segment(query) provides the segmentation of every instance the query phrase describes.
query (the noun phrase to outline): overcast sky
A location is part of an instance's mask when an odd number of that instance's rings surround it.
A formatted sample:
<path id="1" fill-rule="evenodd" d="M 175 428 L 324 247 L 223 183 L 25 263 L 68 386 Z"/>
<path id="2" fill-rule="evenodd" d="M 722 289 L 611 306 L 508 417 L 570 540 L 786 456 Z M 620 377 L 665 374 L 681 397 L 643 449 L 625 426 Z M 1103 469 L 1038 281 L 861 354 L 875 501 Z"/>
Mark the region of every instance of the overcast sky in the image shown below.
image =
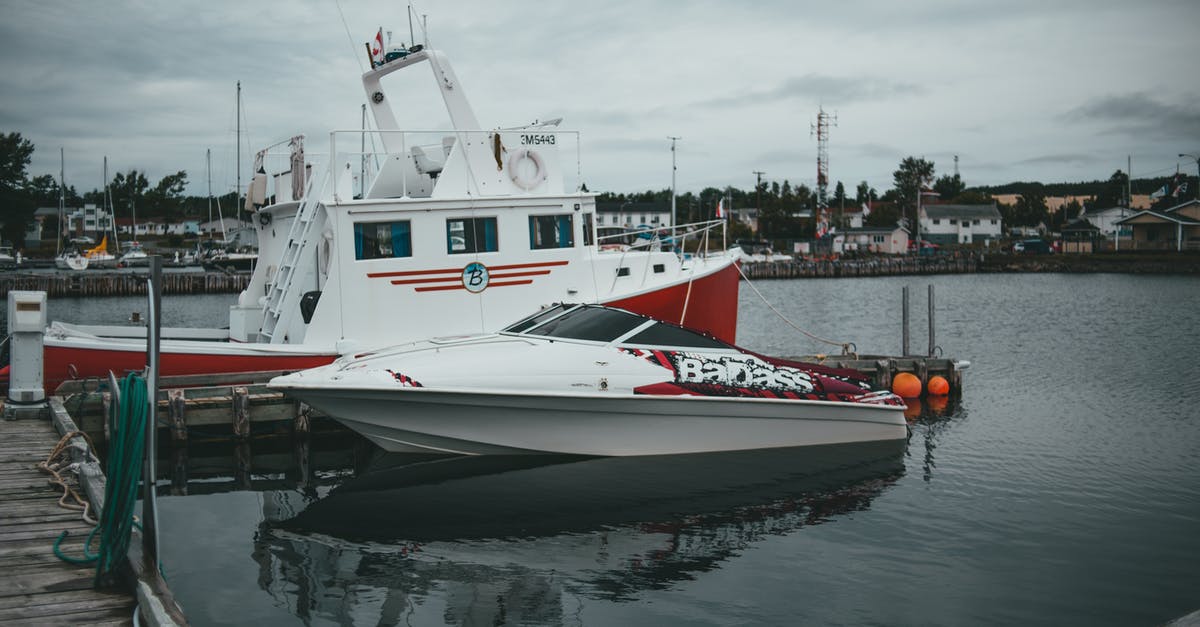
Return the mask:
<path id="1" fill-rule="evenodd" d="M 1200 3 L 1193 0 L 1132 2 L 1096 0 L 754 2 L 611 0 L 603 3 L 473 0 L 422 1 L 414 7 L 428 18 L 429 43 L 449 56 L 484 129 L 562 116 L 563 128 L 582 131 L 584 180 L 593 191 L 637 191 L 671 185 L 670 136 L 678 136 L 678 190 L 698 191 L 706 185 L 752 188 L 756 169 L 770 180 L 815 185 L 817 144 L 809 133 L 819 107 L 838 115 L 829 146 L 831 182 L 843 181 L 850 192 L 861 179 L 885 192 L 900 159 L 911 154 L 935 161 L 938 175 L 952 173 L 955 154 L 967 185 L 1033 180 L 1048 182 L 1106 179 L 1132 156 L 1134 177 L 1173 174 L 1180 153 L 1200 153 Z M 300 132 L 308 135 L 311 150 L 325 150 L 329 130 L 359 127 L 365 42 L 381 27 L 408 42 L 407 10 L 403 1 L 324 0 L 164 2 L 109 0 L 102 2 L 4 2 L 0 24 L 0 132 L 19 132 L 37 146 L 29 174 L 59 174 L 59 147 L 65 149 L 66 181 L 81 193 L 102 186 L 102 158 L 108 155 L 110 175 L 133 168 L 147 172 L 152 184 L 165 174 L 186 169 L 192 194 L 206 195 L 205 150 L 211 149 L 214 193 L 232 190 L 235 174 L 235 82 L 242 81 L 247 153 Z M 413 113 L 429 112 L 437 97 L 431 79 L 413 82 Z M 439 128 L 442 120 L 402 118 L 402 128 Z M 389 91 L 393 104 L 408 96 Z M 251 168 L 244 156 L 242 181 Z"/>

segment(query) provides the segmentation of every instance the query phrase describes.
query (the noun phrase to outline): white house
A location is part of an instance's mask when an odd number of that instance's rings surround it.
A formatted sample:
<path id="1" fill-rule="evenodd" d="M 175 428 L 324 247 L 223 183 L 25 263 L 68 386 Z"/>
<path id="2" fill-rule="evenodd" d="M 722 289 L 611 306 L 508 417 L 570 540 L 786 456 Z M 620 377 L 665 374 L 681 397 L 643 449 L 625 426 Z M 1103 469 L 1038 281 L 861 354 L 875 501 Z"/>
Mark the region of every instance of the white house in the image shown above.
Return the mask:
<path id="1" fill-rule="evenodd" d="M 1108 238 L 1113 239 L 1118 228 L 1116 223 L 1139 212 L 1139 210 L 1119 206 L 1087 211 L 1080 215 L 1099 230 L 1101 234 Z M 1128 227 L 1126 227 L 1124 235 L 1128 238 L 1129 232 Z"/>
<path id="2" fill-rule="evenodd" d="M 921 207 L 920 222 L 920 232 L 922 239 L 940 245 L 968 244 L 978 242 L 985 242 L 1000 239 L 1003 232 L 1001 215 L 995 203 L 983 205 L 962 205 L 940 204 Z"/>
<path id="3" fill-rule="evenodd" d="M 665 206 L 650 202 L 626 202 L 622 203 L 596 203 L 597 227 L 616 226 L 635 228 L 644 225 L 655 228 L 659 228 L 671 226 L 670 205 Z"/>
<path id="4" fill-rule="evenodd" d="M 838 233 L 844 235 L 846 248 L 850 249 L 849 244 L 853 244 L 857 250 L 862 251 L 886 254 L 903 254 L 907 252 L 910 236 L 908 230 L 901 226 L 897 225 L 889 227 L 856 227 L 843 230 Z"/>

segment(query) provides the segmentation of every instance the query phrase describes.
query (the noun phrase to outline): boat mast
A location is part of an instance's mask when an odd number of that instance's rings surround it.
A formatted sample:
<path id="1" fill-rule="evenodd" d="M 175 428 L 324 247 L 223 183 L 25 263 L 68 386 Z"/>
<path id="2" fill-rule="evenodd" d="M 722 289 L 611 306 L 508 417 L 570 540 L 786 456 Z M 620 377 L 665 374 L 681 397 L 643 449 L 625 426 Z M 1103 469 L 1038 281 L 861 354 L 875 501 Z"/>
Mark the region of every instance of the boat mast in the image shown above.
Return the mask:
<path id="1" fill-rule="evenodd" d="M 60 146 L 60 195 L 58 211 L 58 234 L 56 238 L 56 257 L 61 251 L 62 240 L 66 233 L 66 225 L 64 224 L 65 212 L 65 156 L 64 149 Z"/>
<path id="2" fill-rule="evenodd" d="M 241 92 L 240 83 L 240 79 L 236 85 L 236 110 L 235 114 L 236 120 L 236 172 L 237 174 L 235 192 L 236 208 L 236 215 L 240 226 L 242 219 L 241 213 L 242 209 L 241 186 L 240 180 L 241 168 L 241 100 L 240 96 Z"/>
<path id="3" fill-rule="evenodd" d="M 211 148 L 206 149 L 206 160 L 207 182 L 208 196 L 207 200 L 208 208 L 208 221 L 211 225 L 212 217 L 212 202 L 211 179 Z"/>
<path id="4" fill-rule="evenodd" d="M 108 212 L 117 253 L 119 253 L 120 249 L 117 226 L 116 222 L 115 209 L 112 202 L 109 184 L 107 165 L 107 156 L 105 155 L 103 159 L 103 167 L 104 193 L 102 203 L 102 210 Z M 134 237 L 135 242 L 137 237 Z"/>

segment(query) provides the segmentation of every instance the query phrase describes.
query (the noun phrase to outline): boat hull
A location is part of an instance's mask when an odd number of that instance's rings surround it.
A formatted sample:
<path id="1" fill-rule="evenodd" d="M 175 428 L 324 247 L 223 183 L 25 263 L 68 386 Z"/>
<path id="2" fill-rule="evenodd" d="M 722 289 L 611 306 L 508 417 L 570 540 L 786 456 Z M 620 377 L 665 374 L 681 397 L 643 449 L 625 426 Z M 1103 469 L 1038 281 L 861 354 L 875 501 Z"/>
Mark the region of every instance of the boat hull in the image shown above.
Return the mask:
<path id="1" fill-rule="evenodd" d="M 518 394 L 499 392 L 468 392 L 413 388 L 387 390 L 274 386 L 329 414 L 390 452 L 435 452 L 478 455 L 535 453 L 604 456 L 661 455 L 791 447 L 904 439 L 908 435 L 902 407 L 846 402 L 678 396 L 579 394 Z"/>
<path id="2" fill-rule="evenodd" d="M 292 345 L 273 350 L 271 345 L 242 345 L 220 342 L 184 341 L 163 341 L 160 356 L 160 376 L 173 376 L 278 371 L 295 371 L 328 364 L 337 357 L 332 351 L 303 351 Z M 110 371 L 118 375 L 133 371 L 142 371 L 146 365 L 146 351 L 144 342 L 130 341 L 108 341 L 101 345 L 90 346 L 79 340 L 57 340 L 47 338 L 43 353 L 45 391 L 50 395 L 65 381 L 104 377 Z"/>

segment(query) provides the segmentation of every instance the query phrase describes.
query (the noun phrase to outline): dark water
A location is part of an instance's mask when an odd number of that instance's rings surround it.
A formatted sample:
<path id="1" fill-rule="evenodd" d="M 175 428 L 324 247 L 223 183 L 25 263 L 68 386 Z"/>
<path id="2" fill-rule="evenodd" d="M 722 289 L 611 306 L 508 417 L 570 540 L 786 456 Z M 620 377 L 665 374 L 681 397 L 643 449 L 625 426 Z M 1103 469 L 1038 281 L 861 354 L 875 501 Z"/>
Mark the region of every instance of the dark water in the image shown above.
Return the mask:
<path id="1" fill-rule="evenodd" d="M 981 275 L 967 276 L 759 282 L 758 287 L 786 316 L 819 336 L 854 342 L 864 354 L 900 352 L 900 287 L 913 286 L 913 348 L 925 349 L 925 285 L 937 286 L 937 342 L 948 355 L 972 361 L 961 405 L 928 406 L 899 450 L 855 449 L 650 460 L 420 459 L 383 455 L 366 443 L 252 444 L 253 465 L 242 449 L 190 450 L 188 495 L 160 498 L 164 562 L 171 586 L 194 624 L 368 624 L 769 625 L 796 624 L 901 625 L 1155 625 L 1200 608 L 1200 333 L 1194 328 L 1200 308 L 1200 278 L 1110 275 Z M 743 285 L 739 342 L 754 350 L 785 355 L 827 351 L 784 325 Z M 204 297 L 168 302 L 167 324 L 180 324 L 210 306 L 217 312 L 229 300 Z"/>

